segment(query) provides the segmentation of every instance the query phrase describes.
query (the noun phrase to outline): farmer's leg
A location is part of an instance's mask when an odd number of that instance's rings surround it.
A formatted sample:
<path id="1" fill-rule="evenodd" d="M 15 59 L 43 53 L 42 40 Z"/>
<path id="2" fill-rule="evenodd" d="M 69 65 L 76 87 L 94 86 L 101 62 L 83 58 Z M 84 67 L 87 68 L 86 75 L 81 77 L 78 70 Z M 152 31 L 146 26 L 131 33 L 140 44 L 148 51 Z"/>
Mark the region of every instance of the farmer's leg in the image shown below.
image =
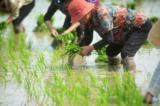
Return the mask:
<path id="1" fill-rule="evenodd" d="M 121 64 L 121 60 L 120 60 L 119 56 L 117 56 L 121 51 L 123 47 L 123 45 L 120 45 L 112 43 L 108 45 L 106 50 L 106 54 L 108 57 L 108 64 L 111 65 L 117 65 Z"/>
<path id="2" fill-rule="evenodd" d="M 84 36 L 85 30 L 84 32 L 85 28 L 85 26 L 86 25 L 82 24 L 80 26 L 76 28 L 76 29 L 78 40 L 77 39 L 78 42 L 81 41 L 81 40 Z"/>
<path id="3" fill-rule="evenodd" d="M 22 23 L 21 23 L 26 16 L 30 13 L 33 8 L 35 4 L 35 1 L 33 1 L 33 2 L 27 5 L 23 6 L 20 10 L 19 17 L 12 22 L 14 29 L 14 31 L 17 35 L 20 31 L 24 32 L 25 30 L 25 29 Z"/>
<path id="4" fill-rule="evenodd" d="M 153 96 L 158 97 L 160 93 L 160 60 L 159 62 L 156 69 L 155 70 L 150 83 L 147 90 L 147 93 L 144 99 L 144 102 L 152 103 Z"/>
<path id="5" fill-rule="evenodd" d="M 65 27 L 65 30 L 69 28 L 71 25 L 70 20 L 71 22 L 71 17 L 66 16 L 65 21 L 63 27 L 64 29 Z"/>
<path id="6" fill-rule="evenodd" d="M 124 45 L 124 47 L 123 47 L 121 52 L 121 56 L 123 60 L 124 69 L 125 67 L 126 69 L 127 70 L 134 70 L 136 69 L 136 65 L 134 61 L 134 56 L 136 53 L 140 48 L 146 40 L 148 36 L 148 34 L 152 26 L 151 21 L 148 19 L 146 23 L 141 26 L 142 27 L 133 32 L 130 37 Z"/>

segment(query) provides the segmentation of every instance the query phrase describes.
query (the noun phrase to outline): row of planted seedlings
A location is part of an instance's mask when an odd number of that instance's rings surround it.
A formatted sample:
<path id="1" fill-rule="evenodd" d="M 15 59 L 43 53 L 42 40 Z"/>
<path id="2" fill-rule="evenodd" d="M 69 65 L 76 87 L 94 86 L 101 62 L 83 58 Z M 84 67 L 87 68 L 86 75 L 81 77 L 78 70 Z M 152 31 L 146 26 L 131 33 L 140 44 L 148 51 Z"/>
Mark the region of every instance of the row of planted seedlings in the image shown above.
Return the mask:
<path id="1" fill-rule="evenodd" d="M 1 33 L 0 40 L 0 47 L 1 55 L 0 60 L 1 78 L 0 76 L 1 85 L 4 86 L 12 82 L 18 83 L 17 87 L 20 85 L 24 87 L 29 96 L 30 102 L 34 102 L 39 105 L 71 105 L 75 106 L 76 105 L 97 105 L 97 106 L 101 105 L 130 106 L 143 106 L 143 98 L 141 94 L 137 90 L 136 86 L 134 82 L 134 77 L 127 72 L 123 73 L 117 73 L 113 72 L 113 73 L 109 75 L 107 70 L 104 70 L 103 77 L 94 72 L 97 70 L 91 70 L 86 68 L 80 69 L 72 69 L 69 65 L 64 65 L 63 58 L 61 56 L 61 51 L 63 55 L 68 53 L 67 51 L 64 52 L 59 49 L 53 52 L 49 51 L 31 51 L 31 43 L 26 43 L 26 36 L 21 34 L 19 37 L 19 43 L 17 47 L 14 36 L 14 34 L 10 32 L 6 38 Z M 79 47 L 75 53 L 73 49 L 64 49 L 71 51 L 69 53 L 76 54 L 81 51 Z M 49 55 L 49 61 L 47 58 Z M 70 47 L 66 46 L 65 48 Z"/>

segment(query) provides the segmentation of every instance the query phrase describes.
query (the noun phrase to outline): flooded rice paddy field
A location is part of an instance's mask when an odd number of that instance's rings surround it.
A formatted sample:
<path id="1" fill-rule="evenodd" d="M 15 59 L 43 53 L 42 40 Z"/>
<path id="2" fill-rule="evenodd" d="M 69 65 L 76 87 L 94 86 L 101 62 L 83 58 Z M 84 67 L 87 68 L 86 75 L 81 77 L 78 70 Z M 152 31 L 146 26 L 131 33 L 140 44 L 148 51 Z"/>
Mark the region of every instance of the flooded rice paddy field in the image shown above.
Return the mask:
<path id="1" fill-rule="evenodd" d="M 50 45 L 54 39 L 50 37 L 49 32 L 34 33 L 33 30 L 36 26 L 37 17 L 41 14 L 45 14 L 50 3 L 46 0 L 36 0 L 36 5 L 33 10 L 29 15 L 23 22 L 26 29 L 26 35 L 15 35 L 10 32 L 12 28 L 9 28 L 1 35 L 0 40 L 0 106 L 37 106 L 42 105 L 46 106 L 61 105 L 69 106 L 82 105 L 89 105 L 93 106 L 97 105 L 114 106 L 143 106 L 142 100 L 153 73 L 160 59 L 160 51 L 150 46 L 144 46 L 139 50 L 135 56 L 135 61 L 137 66 L 136 71 L 126 72 L 123 70 L 123 66 L 111 67 L 104 63 L 95 63 L 95 59 L 98 57 L 93 52 L 91 56 L 84 57 L 78 56 L 74 59 L 74 66 L 71 68 L 66 65 L 68 57 L 61 58 L 60 55 L 63 52 L 61 48 L 58 50 Z M 136 9 L 149 17 L 154 17 L 152 16 L 160 17 L 160 2 L 159 0 L 105 0 L 100 2 L 103 4 L 110 4 L 114 2 L 120 5 L 122 4 L 126 4 L 126 2 L 133 2 L 138 1 Z M 58 10 L 54 16 L 55 20 L 53 26 L 56 27 L 62 27 L 65 16 Z M 100 39 L 95 31 L 94 34 L 94 39 L 92 44 Z M 8 15 L 4 15 L 0 17 L 0 21 L 5 21 L 8 17 Z M 149 106 L 157 106 L 158 98 L 154 98 L 154 104 Z"/>

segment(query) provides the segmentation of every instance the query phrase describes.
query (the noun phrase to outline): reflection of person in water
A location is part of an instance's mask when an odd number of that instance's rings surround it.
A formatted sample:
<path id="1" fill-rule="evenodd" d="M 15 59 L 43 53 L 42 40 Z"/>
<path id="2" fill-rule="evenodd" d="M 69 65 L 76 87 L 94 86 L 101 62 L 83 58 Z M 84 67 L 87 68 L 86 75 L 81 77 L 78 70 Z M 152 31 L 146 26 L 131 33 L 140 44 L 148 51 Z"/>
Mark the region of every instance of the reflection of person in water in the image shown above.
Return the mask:
<path id="1" fill-rule="evenodd" d="M 83 38 L 84 32 L 84 25 L 79 23 L 80 22 L 77 22 L 71 25 L 70 20 L 71 22 L 71 18 L 68 12 L 68 4 L 73 0 L 53 0 L 51 4 L 48 9 L 47 13 L 45 14 L 44 21 L 50 32 L 51 36 L 52 37 L 56 37 L 54 36 L 58 33 L 57 32 L 56 30 L 52 28 L 52 25 L 50 19 L 51 21 L 51 18 L 58 9 L 66 15 L 65 21 L 63 27 L 64 28 L 68 30 L 65 31 L 60 36 L 66 35 L 65 34 L 70 32 L 76 28 L 77 35 L 78 37 L 78 41 L 79 41 Z M 94 3 L 95 5 L 99 4 L 99 0 L 86 0 L 87 2 Z"/>
<path id="2" fill-rule="evenodd" d="M 12 22 L 14 29 L 14 30 L 17 35 L 20 31 L 24 32 L 25 30 L 23 24 L 21 23 L 26 16 L 30 13 L 33 8 L 35 4 L 35 1 L 33 0 L 0 0 L 0 11 L 4 12 L 8 12 L 12 14 L 11 15 L 7 20 L 6 22 L 8 23 Z"/>
<path id="3" fill-rule="evenodd" d="M 73 0 L 69 5 L 68 9 L 71 16 L 71 23 L 79 22 L 82 23 L 86 24 L 87 28 L 85 29 L 87 30 L 84 37 L 79 44 L 82 48 L 82 53 L 81 51 L 80 55 L 85 56 L 88 52 L 93 50 L 96 49 L 100 49 L 105 46 L 108 45 L 106 52 L 108 59 L 109 64 L 113 65 L 117 65 L 120 64 L 120 59 L 117 55 L 120 53 L 123 60 L 123 64 L 126 68 L 128 70 L 135 70 L 136 66 L 134 60 L 134 56 L 139 49 L 143 44 L 147 38 L 148 33 L 152 26 L 150 19 L 141 13 L 133 10 L 117 6 L 110 5 L 106 5 L 100 6 L 101 5 L 96 6 L 83 0 Z M 87 46 L 92 42 L 93 36 L 93 30 L 95 30 L 102 38 L 103 39 L 94 44 L 90 46 Z"/>
<path id="4" fill-rule="evenodd" d="M 160 93 L 160 60 L 159 62 L 156 69 L 155 70 L 150 83 L 147 90 L 147 93 L 144 99 L 144 102 L 152 103 L 153 96 L 154 97 L 158 97 L 158 96 Z M 160 19 L 154 26 L 151 30 L 149 34 L 148 39 L 151 45 L 157 48 L 158 49 L 160 49 Z"/>

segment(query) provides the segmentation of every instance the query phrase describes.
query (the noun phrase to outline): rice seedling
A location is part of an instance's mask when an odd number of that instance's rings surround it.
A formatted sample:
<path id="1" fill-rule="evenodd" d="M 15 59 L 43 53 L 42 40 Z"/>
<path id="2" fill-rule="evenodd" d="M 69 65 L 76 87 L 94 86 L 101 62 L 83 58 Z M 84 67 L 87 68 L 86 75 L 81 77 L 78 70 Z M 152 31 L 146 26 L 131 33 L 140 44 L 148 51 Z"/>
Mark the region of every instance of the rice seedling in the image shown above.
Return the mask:
<path id="1" fill-rule="evenodd" d="M 118 4 L 113 2 L 112 4 L 111 2 L 111 5 L 123 7 L 127 7 L 123 4 L 119 5 Z"/>
<path id="2" fill-rule="evenodd" d="M 76 32 L 75 31 L 71 31 L 73 32 L 68 33 L 63 36 L 58 36 L 58 34 L 54 40 L 53 38 L 53 41 L 51 45 L 54 47 L 59 47 L 59 44 L 65 43 L 66 45 L 72 43 L 76 40 L 77 36 Z M 63 28 L 56 28 L 56 31 L 60 34 L 64 32 L 66 30 Z"/>
<path id="3" fill-rule="evenodd" d="M 8 71 L 7 66 L 3 61 L 1 57 L 0 58 L 0 64 L 3 69 L 4 69 L 5 75 L 6 75 Z"/>
<path id="4" fill-rule="evenodd" d="M 14 33 L 12 32 L 10 33 L 9 33 L 7 37 L 6 42 L 9 42 L 7 44 L 7 48 L 9 51 L 10 52 L 16 49 L 15 42 Z"/>
<path id="5" fill-rule="evenodd" d="M 121 4 L 120 7 L 125 7 L 123 8 L 127 7 L 123 4 Z"/>
<path id="6" fill-rule="evenodd" d="M 135 10 L 136 8 L 136 3 L 129 2 L 131 3 L 127 3 L 127 8 Z"/>
<path id="7" fill-rule="evenodd" d="M 44 15 L 42 14 L 40 14 L 37 20 L 37 26 L 34 30 L 34 32 L 37 32 L 48 31 L 48 29 L 44 24 Z M 51 18 L 51 23 L 55 22 L 54 21 L 54 18 Z"/>
<path id="8" fill-rule="evenodd" d="M 64 46 L 64 50 L 65 50 L 63 54 L 60 56 L 63 56 L 71 54 L 72 55 L 71 58 L 75 57 L 77 55 L 81 52 L 82 49 L 80 47 L 73 44 L 69 44 L 69 45 Z"/>
<path id="9" fill-rule="evenodd" d="M 104 47 L 99 50 L 95 50 L 94 53 L 94 54 L 99 55 L 104 55 L 106 53 L 106 49 L 107 47 L 106 46 Z"/>
<path id="10" fill-rule="evenodd" d="M 0 30 L 5 30 L 7 27 L 7 25 L 6 21 L 4 21 L 0 23 Z"/>
<path id="11" fill-rule="evenodd" d="M 113 2 L 113 3 L 110 4 L 112 5 L 118 6 L 118 4 Z"/>
<path id="12" fill-rule="evenodd" d="M 94 53 L 94 54 L 98 55 L 98 56 L 95 61 L 97 63 L 108 63 L 108 58 L 106 54 L 105 56 L 107 46 L 106 48 L 106 46 L 104 47 L 99 50 L 95 50 Z"/>
<path id="13" fill-rule="evenodd" d="M 75 37 L 72 33 L 69 33 L 65 34 L 65 35 L 61 37 L 58 37 L 55 39 L 60 40 L 63 44 L 65 41 L 66 44 L 70 44 L 70 43 L 75 41 L 76 37 L 76 35 Z"/>
<path id="14" fill-rule="evenodd" d="M 1 32 L 0 34 L 0 50 L 1 50 L 3 46 L 2 47 L 3 43 L 3 38 Z"/>
<path id="15" fill-rule="evenodd" d="M 158 17 L 150 17 L 150 18 L 152 22 L 152 23 L 156 23 L 159 19 Z"/>
<path id="16" fill-rule="evenodd" d="M 150 45 L 149 40 L 148 42 L 148 38 L 143 44 L 144 45 Z"/>
<path id="17" fill-rule="evenodd" d="M 111 76 L 108 74 L 108 70 L 105 70 L 103 74 L 104 77 L 99 76 L 99 71 L 95 73 L 95 70 L 90 70 L 86 68 L 80 69 L 78 71 L 72 70 L 72 68 L 62 64 L 64 61 L 62 57 L 66 55 L 72 54 L 75 56 L 81 52 L 81 48 L 73 44 L 65 46 L 62 55 L 60 50 L 55 50 L 54 52 L 46 51 L 45 52 L 39 51 L 31 52 L 26 49 L 27 45 L 25 41 L 27 37 L 21 36 L 21 42 L 19 48 L 15 46 L 15 50 L 12 49 L 6 44 L 6 47 L 11 49 L 10 51 L 3 49 L 1 51 L 6 53 L 8 61 L 4 61 L 4 57 L 0 57 L 0 64 L 1 68 L 0 72 L 4 74 L 0 79 L 3 84 L 7 84 L 8 81 L 11 80 L 7 73 L 13 74 L 12 77 L 16 82 L 23 86 L 30 97 L 32 102 L 34 101 L 38 105 L 62 105 L 60 106 L 69 105 L 84 105 L 88 106 L 93 105 L 99 105 L 97 106 L 103 105 L 107 106 L 111 105 L 120 106 L 143 106 L 143 96 L 138 92 L 135 84 L 135 80 L 133 76 L 127 72 L 122 73 L 118 73 L 112 72 Z M 97 55 L 104 56 L 106 49 L 106 47 L 96 52 Z M 7 37 L 7 43 L 10 42 L 10 46 L 14 46 L 13 38 L 9 39 Z M 46 58 L 47 53 L 49 53 L 50 58 L 54 61 L 48 62 Z M 147 73 L 148 79 L 150 78 L 150 73 Z M 30 66 L 32 61 L 34 65 Z M 46 70 L 48 66 L 49 71 Z M 32 55 L 32 52 L 36 54 Z M 32 59 L 31 56 L 35 56 Z M 5 43 L 4 39 L 2 39 Z"/>
<path id="18" fill-rule="evenodd" d="M 52 0 L 47 0 L 50 2 L 52 2 Z"/>
<path id="19" fill-rule="evenodd" d="M 98 63 L 108 63 L 108 59 L 107 55 L 100 55 L 96 58 L 95 62 Z"/>
<path id="20" fill-rule="evenodd" d="M 28 46 L 26 48 L 29 50 L 33 49 L 32 48 L 33 42 L 34 41 L 30 38 L 26 45 Z"/>

